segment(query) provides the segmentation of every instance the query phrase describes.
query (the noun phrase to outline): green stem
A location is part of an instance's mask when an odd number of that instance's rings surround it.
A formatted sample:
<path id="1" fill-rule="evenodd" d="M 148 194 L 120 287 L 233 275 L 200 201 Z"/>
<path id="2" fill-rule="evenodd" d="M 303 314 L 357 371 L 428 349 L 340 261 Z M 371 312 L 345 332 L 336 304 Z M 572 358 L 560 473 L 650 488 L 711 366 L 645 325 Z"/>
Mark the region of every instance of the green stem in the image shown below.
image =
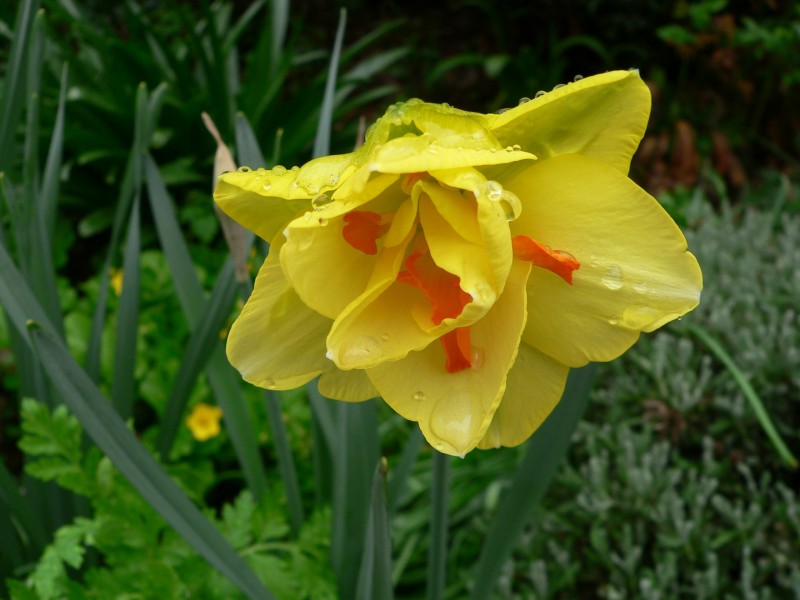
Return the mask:
<path id="1" fill-rule="evenodd" d="M 447 542 L 449 492 L 450 474 L 450 456 L 434 451 L 433 460 L 433 482 L 431 496 L 431 508 L 430 543 L 428 557 L 427 582 L 427 589 L 426 596 L 427 600 L 441 600 L 444 596 L 446 576 Z"/>

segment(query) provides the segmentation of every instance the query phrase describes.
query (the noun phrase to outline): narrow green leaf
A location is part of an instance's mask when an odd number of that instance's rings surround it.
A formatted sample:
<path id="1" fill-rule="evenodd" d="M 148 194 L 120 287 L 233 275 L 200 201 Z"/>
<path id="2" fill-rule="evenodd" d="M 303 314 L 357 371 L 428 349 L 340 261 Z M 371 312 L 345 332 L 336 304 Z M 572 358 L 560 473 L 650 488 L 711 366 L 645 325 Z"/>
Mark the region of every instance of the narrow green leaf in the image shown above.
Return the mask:
<path id="1" fill-rule="evenodd" d="M 323 98 L 313 149 L 313 156 L 317 157 L 329 154 L 330 150 L 330 134 L 332 125 L 335 100 L 336 82 L 342 45 L 347 18 L 346 9 L 341 8 L 340 15 L 333 50 L 331 56 L 327 81 Z"/>
<path id="2" fill-rule="evenodd" d="M 299 534 L 304 518 L 302 500 L 295 465 L 281 411 L 280 398 L 275 392 L 266 390 L 263 396 L 267 411 L 272 436 L 277 457 L 279 470 L 286 494 L 290 525 L 295 536 Z"/>
<path id="3" fill-rule="evenodd" d="M 176 217 L 172 203 L 155 162 L 148 154 L 145 158 L 145 170 L 148 195 L 158 234 L 182 309 L 193 332 L 197 333 L 205 318 L 204 313 L 208 306 Z M 249 486 L 256 499 L 260 499 L 267 487 L 267 480 L 258 448 L 258 442 L 251 425 L 252 421 L 243 397 L 238 375 L 228 363 L 217 336 L 208 340 L 212 347 L 207 369 L 209 384 L 224 414 L 227 428 Z M 175 433 L 198 372 L 193 370 L 200 365 L 187 363 L 183 376 L 187 379 L 176 379 L 169 402 L 176 402 L 175 406 L 168 404 L 166 412 L 177 417 Z M 172 442 L 165 439 L 162 451 L 167 452 Z M 162 432 L 165 436 L 164 427 L 162 421 Z M 211 336 L 216 332 L 209 329 Z M 195 379 L 190 379 L 193 372 Z"/>
<path id="4" fill-rule="evenodd" d="M 434 450 L 433 455 L 433 484 L 431 492 L 431 514 L 427 570 L 426 600 L 443 600 L 444 592 L 446 581 L 447 545 L 450 474 L 450 463 L 451 457 Z"/>
<path id="5" fill-rule="evenodd" d="M 364 550 L 358 580 L 356 595 L 356 600 L 372 600 L 378 598 L 388 600 L 393 599 L 392 584 L 391 551 L 392 549 L 386 500 L 386 480 L 387 462 L 383 457 L 379 462 L 374 474 L 369 515 L 364 543 Z"/>
<path id="6" fill-rule="evenodd" d="M 281 60 L 286 33 L 289 21 L 289 0 L 272 0 L 271 4 L 272 12 L 270 21 L 271 25 L 271 48 L 269 70 L 269 78 L 271 79 L 277 74 Z"/>
<path id="7" fill-rule="evenodd" d="M 403 497 L 405 491 L 409 476 L 421 450 L 425 442 L 424 438 L 419 427 L 414 427 L 412 432 L 406 441 L 400 461 L 398 465 L 392 469 L 388 484 L 388 509 L 390 514 L 394 514 Z"/>
<path id="8" fill-rule="evenodd" d="M 564 394 L 557 406 L 528 442 L 525 455 L 515 474 L 510 487 L 502 497 L 476 567 L 474 585 L 471 596 L 472 600 L 483 600 L 490 597 L 500 575 L 502 566 L 509 557 L 534 509 L 548 487 L 570 444 L 574 432 L 587 404 L 597 365 L 591 364 L 571 371 Z"/>
<path id="9" fill-rule="evenodd" d="M 15 145 L 13 140 L 22 110 L 26 103 L 27 89 L 25 82 L 29 59 L 28 52 L 33 21 L 39 7 L 39 2 L 34 0 L 26 0 L 19 3 L 17 18 L 14 28 L 14 35 L 4 72 L 3 88 L 4 92 L 0 106 L 0 172 L 8 170 L 16 153 Z"/>
<path id="10" fill-rule="evenodd" d="M 378 427 L 375 401 L 358 403 L 336 402 L 335 409 L 337 416 L 337 431 L 335 441 L 333 472 L 334 477 L 331 551 L 333 567 L 341 598 L 351 598 L 355 597 L 358 572 L 364 550 L 363 546 L 367 525 L 374 468 L 379 459 Z"/>
<path id="11" fill-rule="evenodd" d="M 161 457 L 167 457 L 182 419 L 188 398 L 200 372 L 204 369 L 214 347 L 219 341 L 219 332 L 222 328 L 228 315 L 236 293 L 232 262 L 229 258 L 221 270 L 211 296 L 197 325 L 192 332 L 187 343 L 187 351 L 183 358 L 169 397 L 166 410 L 163 416 L 156 446 Z"/>
<path id="12" fill-rule="evenodd" d="M 31 345 L 46 369 L 46 373 L 86 432 L 132 484 L 163 518 L 201 555 L 223 574 L 249 598 L 270 600 L 274 597 L 263 586 L 244 561 L 235 552 L 213 524 L 209 522 L 139 442 L 89 377 L 78 365 L 55 333 L 44 312 L 3 246 L 0 244 L 0 304 L 7 308 L 10 323 Z M 43 317 L 40 322 L 33 321 L 39 317 Z"/>
<path id="13" fill-rule="evenodd" d="M 48 538 L 40 520 L 31 509 L 29 499 L 23 496 L 15 479 L 8 471 L 5 465 L 0 461 L 0 504 L 3 508 L 3 513 L 17 522 L 24 533 L 25 537 L 22 541 L 26 547 L 28 556 L 33 559 L 39 555 L 48 542 Z"/>
<path id="14" fill-rule="evenodd" d="M 62 157 L 64 137 L 65 107 L 65 102 L 68 83 L 68 64 L 64 63 L 62 70 L 59 98 L 57 111 L 44 171 L 39 201 L 39 208 L 44 225 L 45 238 L 53 239 L 55 228 L 55 218 L 59 192 L 59 181 L 62 163 Z"/>
<path id="15" fill-rule="evenodd" d="M 74 361 L 68 351 L 53 337 L 34 325 L 29 331 L 33 346 L 44 363 L 48 365 L 47 374 L 55 385 L 61 389 L 66 403 L 84 427 L 87 433 L 158 513 L 199 553 L 251 599 L 273 598 L 243 560 L 235 552 L 215 527 L 202 514 L 131 433 L 93 383 Z"/>
<path id="16" fill-rule="evenodd" d="M 792 468 L 798 468 L 798 462 L 776 428 L 760 397 L 744 373 L 739 368 L 735 361 L 718 340 L 701 327 L 687 322 L 686 327 L 688 331 L 702 342 L 728 370 L 737 383 L 752 409 L 759 423 L 777 452 L 786 465 Z"/>
<path id="17" fill-rule="evenodd" d="M 249 122 L 243 113 L 239 112 L 236 116 L 235 123 L 236 151 L 238 164 L 250 166 L 252 168 L 258 168 L 267 166 L 256 137 Z"/>
<path id="18" fill-rule="evenodd" d="M 132 204 L 123 259 L 123 284 L 117 317 L 112 388 L 112 402 L 123 419 L 131 418 L 136 391 L 135 371 L 136 365 L 136 351 L 138 335 L 140 295 L 140 267 L 139 263 L 141 247 L 140 232 L 140 201 L 138 195 Z"/>

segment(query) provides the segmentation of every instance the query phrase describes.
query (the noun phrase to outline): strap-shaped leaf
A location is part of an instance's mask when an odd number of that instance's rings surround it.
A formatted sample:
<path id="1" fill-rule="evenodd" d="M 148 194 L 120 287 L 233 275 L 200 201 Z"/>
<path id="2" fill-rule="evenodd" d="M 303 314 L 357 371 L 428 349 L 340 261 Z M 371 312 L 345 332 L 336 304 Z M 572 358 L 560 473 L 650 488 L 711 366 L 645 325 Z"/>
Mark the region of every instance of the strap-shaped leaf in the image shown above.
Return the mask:
<path id="1" fill-rule="evenodd" d="M 597 365 L 590 364 L 585 367 L 571 370 L 563 397 L 553 411 L 529 441 L 525 455 L 506 494 L 502 497 L 475 571 L 474 585 L 471 596 L 473 600 L 482 600 L 490 597 L 503 565 L 510 555 L 534 509 L 549 485 L 570 444 L 574 432 L 587 404 Z"/>
<path id="2" fill-rule="evenodd" d="M 163 518 L 201 555 L 223 574 L 249 598 L 271 600 L 275 597 L 267 590 L 244 561 L 158 464 L 127 427 L 111 404 L 74 359 L 55 333 L 44 312 L 9 256 L 4 246 L 0 245 L 0 301 L 6 309 L 11 324 L 32 346 L 52 384 L 58 389 L 67 406 L 78 419 L 86 432 L 121 472 Z"/>

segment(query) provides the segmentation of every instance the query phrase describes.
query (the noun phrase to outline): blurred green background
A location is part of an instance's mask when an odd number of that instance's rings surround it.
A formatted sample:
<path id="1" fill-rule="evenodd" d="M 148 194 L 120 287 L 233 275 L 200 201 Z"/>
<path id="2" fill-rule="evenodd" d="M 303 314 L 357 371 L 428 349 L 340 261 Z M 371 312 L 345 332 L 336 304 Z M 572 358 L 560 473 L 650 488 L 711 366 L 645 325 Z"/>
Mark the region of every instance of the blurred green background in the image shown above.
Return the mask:
<path id="1" fill-rule="evenodd" d="M 651 122 L 630 175 L 658 199 L 682 227 L 704 271 L 702 306 L 686 318 L 644 338 L 625 357 L 599 368 L 586 413 L 550 486 L 499 564 L 491 598 L 800 598 L 800 475 L 776 451 L 752 409 L 761 405 L 794 455 L 800 450 L 800 43 L 800 4 L 787 0 L 459 2 L 349 2 L 336 82 L 323 105 L 341 5 L 327 2 L 191 2 L 46 0 L 0 4 L 0 170 L 2 239 L 72 353 L 149 449 L 158 449 L 166 469 L 278 598 L 355 597 L 364 537 L 349 543 L 342 535 L 342 472 L 368 493 L 378 456 L 387 456 L 391 581 L 396 598 L 430 597 L 432 453 L 408 424 L 380 403 L 351 419 L 332 413 L 308 389 L 266 397 L 242 385 L 225 397 L 225 379 L 188 351 L 200 337 L 203 307 L 187 308 L 170 256 L 156 202 L 170 207 L 189 254 L 195 289 L 221 289 L 228 252 L 210 200 L 215 143 L 199 117 L 207 111 L 239 163 L 255 167 L 303 164 L 319 149 L 345 153 L 355 145 L 361 118 L 370 124 L 392 102 L 412 97 L 490 113 L 579 76 L 637 67 L 654 95 Z M 0 498 L 7 509 L 0 526 L 0 574 L 13 598 L 237 597 L 231 584 L 206 566 L 83 438 L 78 423 L 59 412 L 60 390 L 45 380 L 9 322 L 0 327 Z M 477 597 L 475 567 L 524 456 L 524 447 L 471 454 L 451 464 L 444 598 Z M 238 420 L 226 411 L 222 434 L 202 444 L 193 438 L 183 419 L 200 402 L 221 403 L 244 406 Z M 344 448 L 330 437 L 360 423 L 377 427 L 375 435 L 355 438 L 376 460 L 361 468 L 340 464 L 360 448 Z M 224 329 L 240 307 L 231 273 L 229 287 L 220 291 L 219 328 Z M 131 278 L 137 264 L 136 299 L 111 288 L 112 273 Z M 15 497 L 31 502 L 31 515 L 15 512 Z M 220 338 L 213 330 L 201 340 L 219 352 Z M 257 246 L 250 261 L 256 269 L 265 250 Z M 375 506 L 356 493 L 353 507 Z M 330 141 L 319 135 L 330 124 Z"/>

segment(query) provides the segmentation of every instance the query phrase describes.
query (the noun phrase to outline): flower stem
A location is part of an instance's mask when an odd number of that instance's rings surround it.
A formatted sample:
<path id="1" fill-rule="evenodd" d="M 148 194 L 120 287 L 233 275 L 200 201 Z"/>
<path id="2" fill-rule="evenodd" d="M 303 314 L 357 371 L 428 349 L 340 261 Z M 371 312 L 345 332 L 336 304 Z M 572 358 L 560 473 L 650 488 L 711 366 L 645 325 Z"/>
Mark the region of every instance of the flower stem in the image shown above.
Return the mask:
<path id="1" fill-rule="evenodd" d="M 433 458 L 433 482 L 431 494 L 431 507 L 430 542 L 428 559 L 426 600 L 441 600 L 444 596 L 446 576 L 447 542 L 450 470 L 450 456 L 434 451 Z"/>

